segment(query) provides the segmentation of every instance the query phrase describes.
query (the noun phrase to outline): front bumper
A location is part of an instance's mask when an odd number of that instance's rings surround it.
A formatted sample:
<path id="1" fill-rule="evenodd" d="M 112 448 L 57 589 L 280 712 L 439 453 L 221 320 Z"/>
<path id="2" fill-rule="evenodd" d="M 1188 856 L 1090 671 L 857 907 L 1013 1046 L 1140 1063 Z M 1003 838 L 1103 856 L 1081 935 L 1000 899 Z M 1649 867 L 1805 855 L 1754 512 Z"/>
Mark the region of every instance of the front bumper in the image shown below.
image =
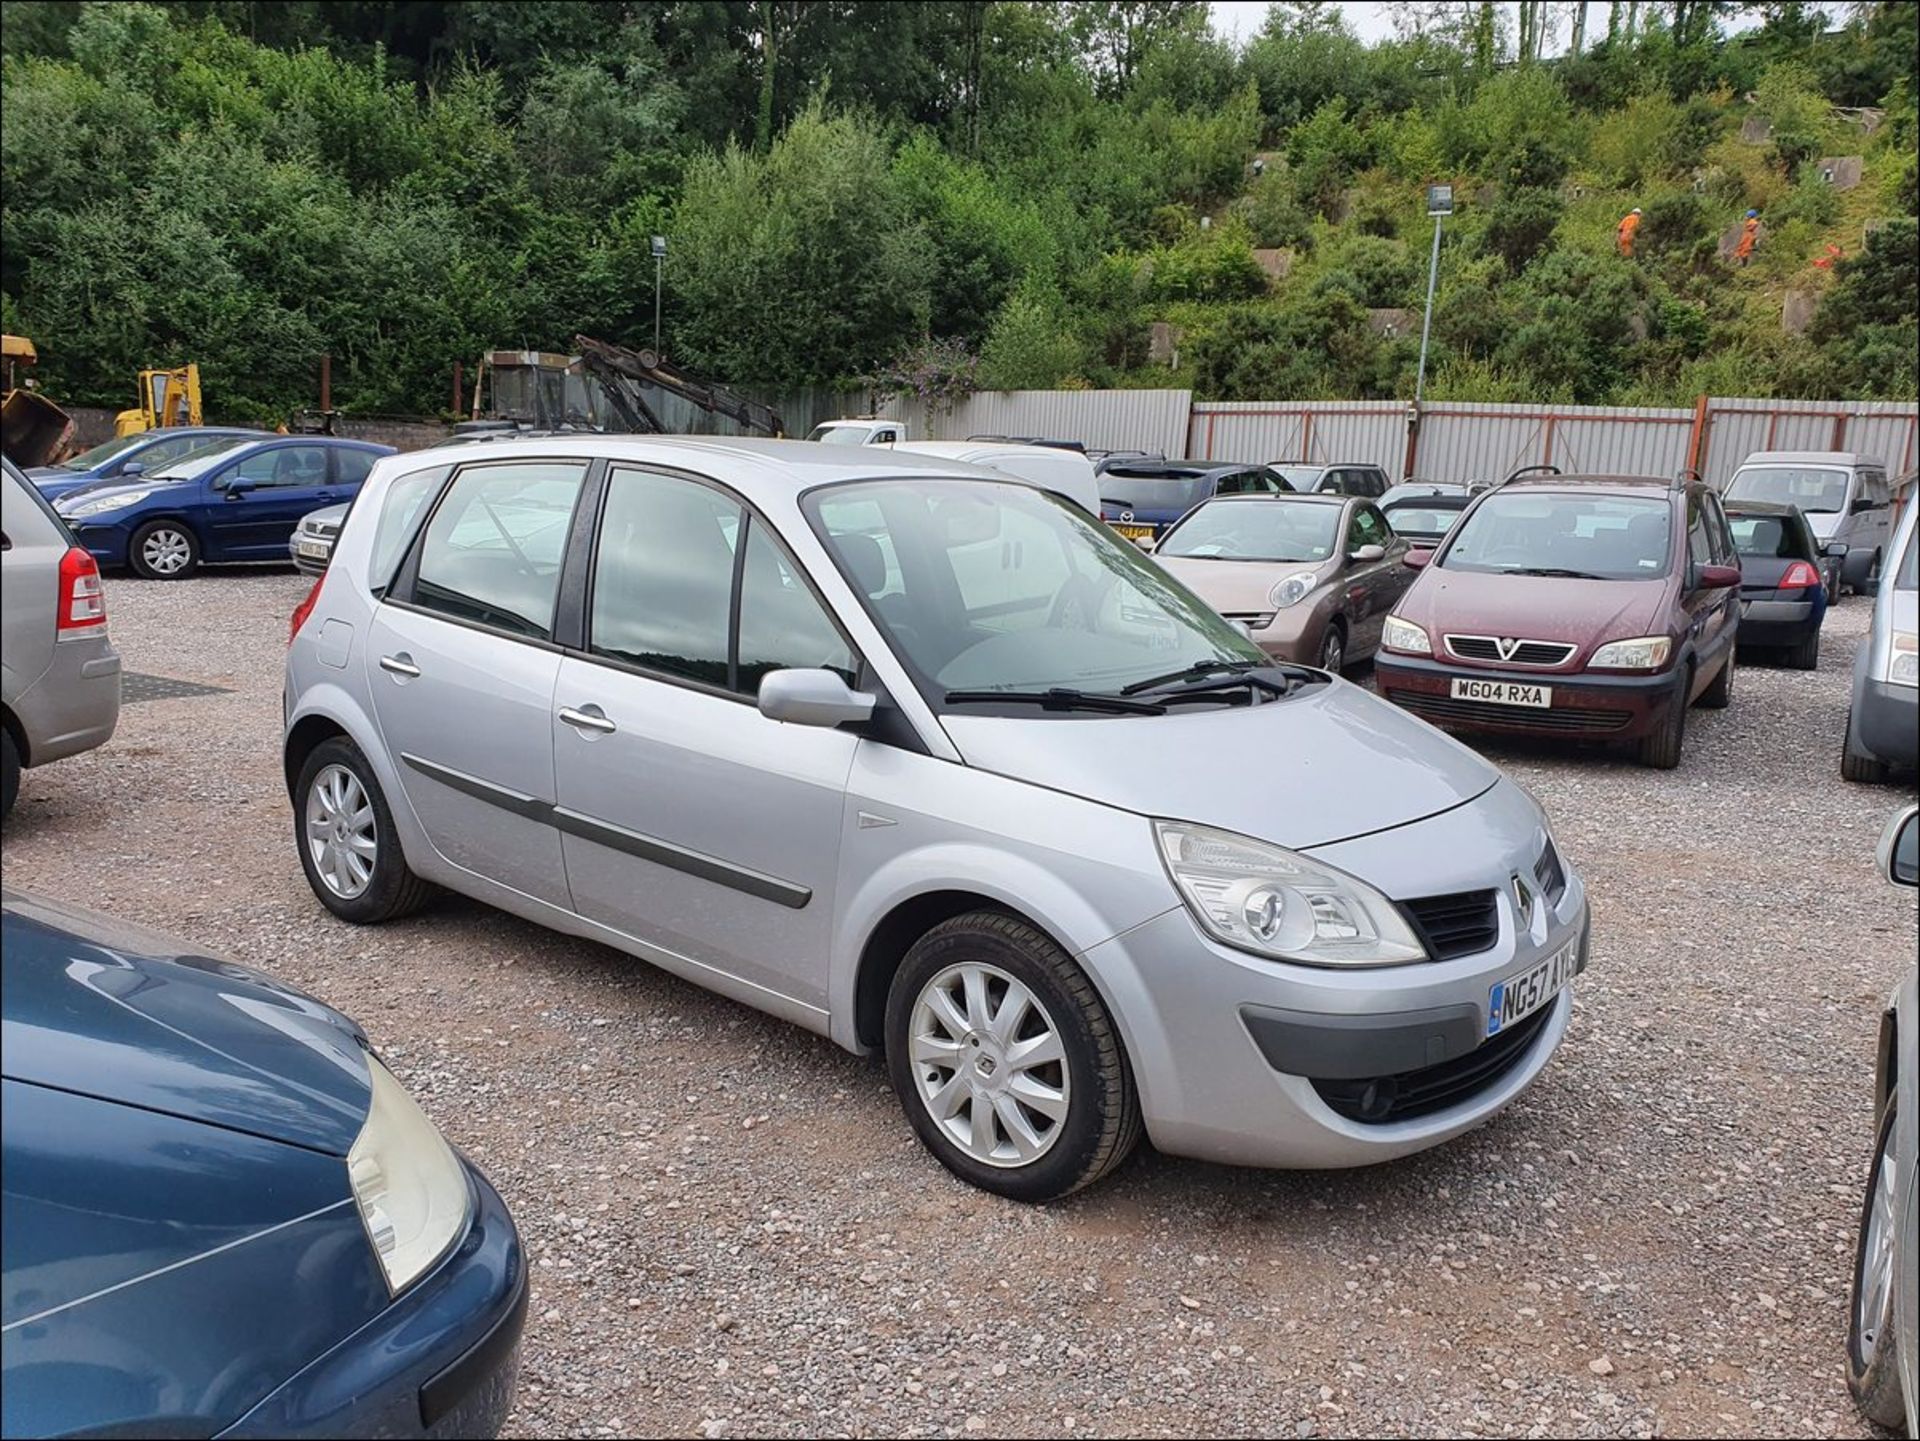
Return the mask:
<path id="1" fill-rule="evenodd" d="M 289 556 L 294 566 L 301 572 L 316 576 L 324 575 L 329 563 L 336 537 L 328 535 L 318 535 L 296 530 L 289 543 Z"/>
<path id="2" fill-rule="evenodd" d="M 1572 944 L 1583 968 L 1590 940 L 1585 884 L 1562 858 L 1566 887 L 1554 905 L 1538 894 L 1523 915 L 1510 885 L 1514 875 L 1527 876 L 1547 838 L 1537 810 L 1518 788 L 1503 783 L 1473 802 L 1408 826 L 1316 849 L 1311 854 L 1378 884 L 1391 875 L 1407 878 L 1395 891 L 1410 897 L 1492 887 L 1497 893 L 1499 936 L 1487 950 L 1453 959 L 1373 969 L 1341 970 L 1270 961 L 1212 943 L 1181 906 L 1087 951 L 1086 965 L 1117 1005 L 1151 1139 L 1164 1152 L 1233 1164 L 1294 1168 L 1331 1168 L 1373 1164 L 1429 1148 L 1484 1122 L 1518 1096 L 1544 1068 L 1565 1032 L 1571 1008 L 1571 988 L 1549 1003 L 1504 1065 L 1450 1103 L 1405 1119 L 1359 1120 L 1328 1102 L 1335 1082 L 1469 1063 L 1486 1042 L 1490 989 Z"/>
<path id="3" fill-rule="evenodd" d="M 1418 716 L 1448 730 L 1613 741 L 1635 740 L 1657 730 L 1666 720 L 1680 690 L 1684 672 L 1677 668 L 1646 675 L 1567 674 L 1463 666 L 1455 663 L 1381 652 L 1374 661 L 1380 694 Z M 1453 698 L 1450 685 L 1455 678 L 1551 687 L 1551 705 L 1543 709 Z"/>
<path id="4" fill-rule="evenodd" d="M 467 1166 L 475 1204 L 467 1233 L 438 1265 L 365 1326 L 268 1395 L 221 1437 L 494 1437 L 502 1428 L 516 1392 L 520 1341 L 528 1304 L 528 1274 L 517 1232 L 502 1200 L 478 1170 Z"/>
<path id="5" fill-rule="evenodd" d="M 129 525 L 109 522 L 74 521 L 62 516 L 77 543 L 88 551 L 102 568 L 124 568 L 127 564 L 132 529 Z"/>
<path id="6" fill-rule="evenodd" d="M 1853 725 L 1858 742 L 1871 756 L 1885 763 L 1911 769 L 1920 763 L 1920 688 L 1869 680 L 1859 686 L 1854 709 Z"/>
<path id="7" fill-rule="evenodd" d="M 102 746 L 116 729 L 121 699 L 121 658 L 102 628 L 102 634 L 55 642 L 49 666 L 34 683 L 13 700 L 12 707 L 26 740 L 25 765 L 33 767 Z"/>

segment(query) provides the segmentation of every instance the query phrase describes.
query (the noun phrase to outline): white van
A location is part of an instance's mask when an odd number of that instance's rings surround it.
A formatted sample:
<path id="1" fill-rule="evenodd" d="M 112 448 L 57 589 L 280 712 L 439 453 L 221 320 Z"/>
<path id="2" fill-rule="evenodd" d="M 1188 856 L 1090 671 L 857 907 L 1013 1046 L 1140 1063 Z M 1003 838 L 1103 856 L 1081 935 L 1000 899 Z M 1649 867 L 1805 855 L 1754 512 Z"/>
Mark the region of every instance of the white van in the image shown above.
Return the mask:
<path id="1" fill-rule="evenodd" d="M 1727 500 L 1760 501 L 1798 506 L 1831 560 L 1836 581 L 1859 592 L 1877 577 L 1891 550 L 1893 513 L 1887 467 L 1881 458 L 1850 452 L 1764 451 L 1751 454 L 1735 473 L 1723 494 Z"/>
<path id="2" fill-rule="evenodd" d="M 1014 476 L 1065 497 L 1097 518 L 1102 514 L 1095 468 L 1084 453 L 1058 447 L 1015 443 L 915 441 L 894 444 L 895 451 L 921 454 L 978 466 Z"/>

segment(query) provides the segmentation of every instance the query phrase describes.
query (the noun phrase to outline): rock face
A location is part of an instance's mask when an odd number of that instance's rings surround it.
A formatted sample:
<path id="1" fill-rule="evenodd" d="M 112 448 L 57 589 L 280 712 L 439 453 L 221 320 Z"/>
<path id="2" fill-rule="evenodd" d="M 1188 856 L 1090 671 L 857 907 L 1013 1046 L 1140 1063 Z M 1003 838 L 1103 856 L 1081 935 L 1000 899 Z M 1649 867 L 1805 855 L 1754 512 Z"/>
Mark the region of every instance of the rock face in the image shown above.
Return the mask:
<path id="1" fill-rule="evenodd" d="M 1255 261 L 1266 272 L 1270 284 L 1283 279 L 1289 274 L 1294 260 L 1294 251 L 1283 248 L 1255 248 L 1251 253 Z"/>
<path id="2" fill-rule="evenodd" d="M 1177 363 L 1178 346 L 1183 335 L 1182 328 L 1163 321 L 1153 323 L 1150 328 L 1148 363 L 1171 366 Z"/>
<path id="3" fill-rule="evenodd" d="M 1377 308 L 1368 310 L 1368 329 L 1374 335 L 1390 338 L 1405 336 L 1415 332 L 1414 311 L 1398 308 Z"/>
<path id="4" fill-rule="evenodd" d="M 1758 116 L 1750 116 L 1743 122 L 1740 134 L 1741 141 L 1750 144 L 1762 144 L 1767 142 L 1771 135 L 1771 124 L 1765 119 Z"/>
<path id="5" fill-rule="evenodd" d="M 1798 290 L 1789 290 L 1784 297 L 1782 324 L 1783 332 L 1791 336 L 1798 336 L 1804 333 L 1808 327 L 1818 303 L 1818 295 L 1812 291 Z"/>
<path id="6" fill-rule="evenodd" d="M 1856 187 L 1861 183 L 1863 172 L 1863 156 L 1822 157 L 1817 163 L 1817 171 L 1825 181 L 1838 190 L 1848 190 Z"/>

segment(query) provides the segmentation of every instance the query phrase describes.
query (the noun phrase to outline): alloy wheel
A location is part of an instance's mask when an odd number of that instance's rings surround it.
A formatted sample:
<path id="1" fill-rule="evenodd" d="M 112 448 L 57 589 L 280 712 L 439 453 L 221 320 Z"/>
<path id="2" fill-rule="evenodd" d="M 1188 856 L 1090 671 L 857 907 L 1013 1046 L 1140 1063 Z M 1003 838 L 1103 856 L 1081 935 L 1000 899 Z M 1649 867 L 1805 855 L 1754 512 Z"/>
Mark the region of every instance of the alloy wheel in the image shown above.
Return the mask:
<path id="1" fill-rule="evenodd" d="M 1071 1098 L 1065 1051 L 1059 1030 L 1036 994 L 1009 973 L 985 962 L 963 962 L 940 971 L 922 988 L 911 1013 L 909 1049 L 916 1090 L 929 1115 L 955 1145 L 976 1161 L 998 1167 L 1026 1166 L 1048 1153 L 1062 1133 Z"/>
<path id="2" fill-rule="evenodd" d="M 1340 672 L 1344 659 L 1344 645 L 1338 628 L 1330 628 L 1326 633 L 1321 647 L 1320 664 L 1322 669 L 1335 673 Z"/>
<path id="3" fill-rule="evenodd" d="M 1855 1298 L 1856 1311 L 1855 1324 L 1859 1342 L 1859 1365 L 1865 1370 L 1876 1358 L 1895 1283 L 1895 1176 L 1898 1168 L 1891 1152 L 1893 1133 L 1890 1127 L 1886 1133 L 1887 1152 L 1880 1157 L 1874 1190 L 1869 1202 L 1861 1245 L 1860 1275 Z"/>
<path id="4" fill-rule="evenodd" d="M 191 557 L 191 547 L 188 537 L 179 530 L 164 526 L 150 531 L 141 544 L 141 558 L 146 567 L 156 574 L 166 576 L 177 574 L 186 566 Z"/>
<path id="5" fill-rule="evenodd" d="M 346 766 L 331 763 L 316 775 L 308 792 L 305 813 L 307 843 L 314 868 L 327 888 L 342 899 L 353 900 L 362 894 L 371 882 L 378 854 L 374 808 L 359 778 Z"/>

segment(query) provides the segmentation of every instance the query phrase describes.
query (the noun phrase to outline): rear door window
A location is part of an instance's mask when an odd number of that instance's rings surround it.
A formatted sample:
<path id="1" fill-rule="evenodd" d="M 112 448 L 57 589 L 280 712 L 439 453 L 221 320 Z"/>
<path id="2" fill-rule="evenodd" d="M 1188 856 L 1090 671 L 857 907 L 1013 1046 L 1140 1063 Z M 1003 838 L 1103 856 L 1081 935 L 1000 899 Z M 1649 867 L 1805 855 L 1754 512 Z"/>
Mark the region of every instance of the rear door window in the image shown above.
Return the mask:
<path id="1" fill-rule="evenodd" d="M 335 470 L 335 483 L 343 485 L 356 485 L 364 481 L 378 456 L 374 452 L 356 449 L 338 448 L 333 451 Z"/>
<path id="2" fill-rule="evenodd" d="M 690 480 L 644 472 L 616 470 L 611 476 L 597 541 L 589 616 L 588 647 L 595 655 L 717 688 L 727 688 L 731 675 L 728 631 L 736 559 L 735 548 L 745 516 L 740 503 L 712 488 Z"/>
<path id="3" fill-rule="evenodd" d="M 427 524 L 410 600 L 423 608 L 525 637 L 550 639 L 562 560 L 573 511 L 586 472 L 585 462 L 474 465 L 459 472 Z"/>

